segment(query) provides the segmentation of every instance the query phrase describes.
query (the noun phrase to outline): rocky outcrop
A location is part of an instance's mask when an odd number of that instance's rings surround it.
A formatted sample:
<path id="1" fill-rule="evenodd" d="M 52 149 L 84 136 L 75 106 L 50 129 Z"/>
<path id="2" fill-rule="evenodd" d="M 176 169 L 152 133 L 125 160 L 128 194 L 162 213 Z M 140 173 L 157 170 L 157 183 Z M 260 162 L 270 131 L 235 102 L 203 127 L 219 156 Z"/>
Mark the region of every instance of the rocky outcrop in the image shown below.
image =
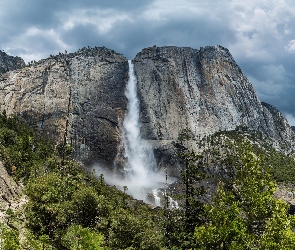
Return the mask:
<path id="1" fill-rule="evenodd" d="M 125 57 L 106 48 L 85 48 L 75 53 L 58 55 L 38 62 L 22 69 L 8 72 L 0 78 L 0 110 L 6 110 L 7 114 L 16 114 L 22 116 L 30 126 L 42 132 L 48 137 L 58 143 L 63 142 L 64 138 L 73 145 L 75 158 L 85 163 L 98 162 L 111 166 L 115 157 L 120 139 L 118 124 L 118 118 L 123 117 L 127 105 L 124 93 L 126 83 L 128 76 L 128 63 Z"/>
<path id="2" fill-rule="evenodd" d="M 19 195 L 21 190 L 20 186 L 16 184 L 11 176 L 10 177 L 2 162 L 0 160 L 0 220 L 1 222 L 2 212 L 1 214 L 2 211 L 7 209 L 8 206 L 9 208 L 14 199 L 18 198 Z"/>
<path id="3" fill-rule="evenodd" d="M 12 70 L 19 69 L 25 66 L 25 63 L 23 59 L 19 57 L 10 56 L 5 53 L 6 52 L 0 51 L 0 74 L 7 72 Z"/>
<path id="4" fill-rule="evenodd" d="M 195 137 L 199 138 L 221 130 L 232 130 L 241 125 L 247 126 L 249 129 L 261 131 L 264 135 L 271 137 L 275 143 L 288 142 L 291 146 L 294 134 L 284 117 L 277 111 L 272 109 L 270 105 L 262 104 L 257 97 L 252 85 L 243 74 L 228 50 L 220 46 L 211 46 L 202 48 L 198 50 L 190 48 L 168 47 L 158 47 L 154 46 L 143 50 L 137 54 L 133 62 L 138 81 L 141 110 L 142 133 L 145 138 L 151 141 L 161 153 L 171 151 L 170 142 L 178 139 L 181 132 L 186 129 L 190 130 Z M 164 157 L 166 162 L 172 158 Z"/>
<path id="5" fill-rule="evenodd" d="M 273 145 L 278 149 L 284 149 L 282 150 L 286 152 L 290 152 L 294 149 L 295 135 L 294 130 L 290 126 L 287 121 L 286 119 L 280 111 L 273 106 L 264 102 L 261 102 L 261 103 L 263 107 L 264 121 L 266 126 L 262 128 L 266 134 L 276 142 L 280 144 L 278 145 Z"/>

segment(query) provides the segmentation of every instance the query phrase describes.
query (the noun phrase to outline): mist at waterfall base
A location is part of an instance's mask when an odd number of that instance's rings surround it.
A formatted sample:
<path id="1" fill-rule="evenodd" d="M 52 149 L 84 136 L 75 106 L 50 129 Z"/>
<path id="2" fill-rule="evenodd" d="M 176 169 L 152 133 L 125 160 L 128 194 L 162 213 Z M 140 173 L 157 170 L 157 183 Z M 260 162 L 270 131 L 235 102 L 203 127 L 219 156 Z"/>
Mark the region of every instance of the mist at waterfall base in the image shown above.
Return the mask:
<path id="1" fill-rule="evenodd" d="M 123 190 L 123 186 L 127 186 L 127 193 L 131 195 L 135 198 L 150 203 L 154 203 L 159 206 L 157 192 L 163 192 L 156 189 L 165 187 L 166 182 L 166 178 L 165 174 L 156 171 L 157 167 L 156 161 L 154 156 L 153 149 L 149 143 L 141 138 L 140 130 L 139 107 L 139 101 L 137 95 L 137 82 L 132 62 L 129 60 L 129 72 L 128 85 L 127 83 L 125 94 L 128 101 L 127 108 L 127 112 L 121 127 L 120 125 L 121 139 L 121 143 L 118 155 L 125 159 L 124 170 L 123 176 L 117 173 L 115 167 L 113 172 L 107 172 L 97 165 L 93 167 L 97 175 L 103 173 L 107 183 L 114 185 Z M 151 195 L 154 200 L 151 200 Z"/>
<path id="2" fill-rule="evenodd" d="M 92 168 L 95 172 L 95 176 L 96 175 L 98 179 L 100 175 L 103 174 L 106 183 L 110 185 L 115 185 L 119 190 L 123 191 L 125 185 L 127 188 L 126 193 L 134 197 L 135 199 L 142 200 L 147 203 L 154 204 L 160 207 L 162 201 L 158 200 L 158 196 L 163 197 L 164 193 L 165 185 L 165 177 L 163 174 L 155 172 L 150 172 L 148 178 L 143 178 L 143 176 L 132 175 L 128 174 L 124 176 L 120 174 L 116 174 L 116 171 L 109 171 L 104 167 L 96 163 Z"/>

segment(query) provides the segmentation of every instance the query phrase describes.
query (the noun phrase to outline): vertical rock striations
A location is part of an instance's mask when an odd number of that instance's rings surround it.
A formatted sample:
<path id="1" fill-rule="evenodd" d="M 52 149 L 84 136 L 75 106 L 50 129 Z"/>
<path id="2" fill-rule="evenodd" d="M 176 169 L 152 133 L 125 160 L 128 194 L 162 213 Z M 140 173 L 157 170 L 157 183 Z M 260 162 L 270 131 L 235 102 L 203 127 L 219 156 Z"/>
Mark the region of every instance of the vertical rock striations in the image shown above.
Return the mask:
<path id="1" fill-rule="evenodd" d="M 168 47 L 158 47 L 154 46 L 143 50 L 134 57 L 134 66 L 138 81 L 141 104 L 141 112 L 142 132 L 145 139 L 153 140 L 158 150 L 163 151 L 163 144 L 177 139 L 182 130 L 189 129 L 197 137 L 208 135 L 220 130 L 232 130 L 240 125 L 244 125 L 253 130 L 258 130 L 278 143 L 288 141 L 291 145 L 291 138 L 294 134 L 283 116 L 279 112 L 271 110 L 269 105 L 263 104 L 259 101 L 251 84 L 243 74 L 227 49 L 220 46 L 211 46 L 202 48 L 198 50 L 190 48 Z"/>
<path id="2" fill-rule="evenodd" d="M 42 132 L 48 137 L 57 142 L 62 142 L 64 137 L 74 146 L 76 158 L 84 162 L 100 162 L 111 165 L 116 155 L 118 143 L 120 139 L 118 127 L 118 117 L 123 117 L 126 107 L 126 100 L 124 92 L 128 74 L 128 63 L 125 57 L 103 47 L 91 49 L 84 48 L 75 53 L 62 54 L 40 61 L 29 67 L 7 73 L 0 81 L 0 109 L 5 110 L 9 114 L 21 115 L 29 125 Z"/>
<path id="3" fill-rule="evenodd" d="M 199 49 L 172 47 L 153 47 L 143 49 L 133 60 L 138 83 L 138 93 L 140 101 L 140 116 L 142 137 L 151 141 L 160 167 L 169 165 L 172 176 L 178 167 L 174 157 L 175 151 L 172 142 L 177 140 L 182 130 L 189 129 L 197 139 L 220 130 L 232 130 L 241 125 L 247 126 L 249 129 L 261 131 L 264 135 L 272 138 L 276 147 L 282 150 L 282 142 L 285 151 L 294 148 L 294 133 L 281 113 L 270 105 L 259 101 L 251 84 L 243 74 L 227 49 L 220 46 L 210 46 Z M 0 51 L 0 111 L 5 110 L 9 114 L 21 115 L 30 125 L 58 143 L 62 143 L 64 138 L 74 146 L 76 159 L 87 163 L 98 162 L 111 166 L 116 156 L 120 139 L 118 119 L 123 119 L 127 105 L 125 91 L 128 75 L 128 63 L 125 57 L 111 50 L 103 48 L 84 48 L 75 53 L 56 55 L 23 68 L 24 64 L 20 58 L 13 58 Z M 189 145 L 194 147 L 194 141 Z"/>

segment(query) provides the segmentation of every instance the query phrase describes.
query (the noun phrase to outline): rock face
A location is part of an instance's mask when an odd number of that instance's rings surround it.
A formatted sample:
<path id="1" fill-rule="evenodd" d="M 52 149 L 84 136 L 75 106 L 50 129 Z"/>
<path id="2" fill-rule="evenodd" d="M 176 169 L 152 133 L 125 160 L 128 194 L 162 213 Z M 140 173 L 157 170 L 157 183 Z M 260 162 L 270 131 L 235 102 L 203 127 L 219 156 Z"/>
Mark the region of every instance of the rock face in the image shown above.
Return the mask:
<path id="1" fill-rule="evenodd" d="M 5 109 L 8 114 L 16 114 L 22 116 L 30 126 L 42 132 L 48 137 L 57 142 L 63 142 L 64 138 L 73 145 L 75 158 L 85 163 L 98 162 L 111 166 L 115 157 L 120 139 L 118 124 L 118 118 L 124 116 L 127 105 L 124 92 L 128 76 L 128 63 L 125 57 L 103 47 L 90 49 L 85 48 L 75 53 L 63 54 L 40 61 L 29 67 L 5 73 L 0 80 L 0 107 L 1 111 Z"/>
<path id="2" fill-rule="evenodd" d="M 2 162 L 0 160 L 0 221 L 3 216 L 2 214 L 2 210 L 6 210 L 7 208 L 11 203 L 13 199 L 17 198 L 19 194 L 21 189 L 13 180 L 9 175 L 6 170 Z"/>
<path id="3" fill-rule="evenodd" d="M 261 102 L 261 103 L 263 107 L 264 122 L 265 126 L 261 128 L 261 131 L 271 138 L 276 142 L 281 144 L 281 146 L 277 145 L 277 148 L 283 147 L 283 151 L 287 152 L 291 152 L 293 148 L 294 150 L 295 134 L 293 128 L 289 126 L 288 122 L 287 121 L 281 112 L 273 106 L 264 102 Z"/>
<path id="4" fill-rule="evenodd" d="M 260 131 L 273 139 L 275 143 L 287 142 L 291 146 L 294 134 L 284 117 L 272 106 L 259 101 L 251 84 L 243 74 L 241 70 L 235 62 L 228 50 L 220 46 L 203 47 L 198 50 L 190 48 L 168 47 L 158 47 L 154 46 L 143 50 L 137 54 L 133 62 L 138 81 L 141 110 L 142 133 L 144 138 L 149 139 L 162 154 L 171 155 L 170 143 L 178 138 L 179 134 L 185 129 L 189 129 L 197 138 L 222 130 L 232 130 L 240 125 L 244 125 L 251 129 Z M 159 161 L 165 161 L 165 166 L 172 157 L 160 157 Z"/>
<path id="5" fill-rule="evenodd" d="M 6 52 L 0 51 L 0 74 L 5 73 L 5 72 L 17 69 L 19 69 L 25 66 L 25 63 L 23 59 L 19 57 L 10 56 L 5 53 Z"/>
<path id="6" fill-rule="evenodd" d="M 284 143 L 284 148 L 294 148 L 294 133 L 281 113 L 270 105 L 259 101 L 251 84 L 243 74 L 227 49 L 220 46 L 203 47 L 198 50 L 190 48 L 168 47 L 153 47 L 143 49 L 133 60 L 138 82 L 138 93 L 140 101 L 140 116 L 142 137 L 150 141 L 154 147 L 160 169 L 168 166 L 169 174 L 177 177 L 178 162 L 174 159 L 175 151 L 173 142 L 177 140 L 183 130 L 188 129 L 197 139 L 220 130 L 234 130 L 237 126 L 244 125 L 251 129 L 260 131 L 265 135 L 272 138 L 277 148 L 281 148 L 280 144 Z M 86 163 L 99 162 L 112 167 L 120 143 L 119 120 L 123 120 L 127 105 L 127 101 L 124 94 L 128 76 L 128 60 L 123 56 L 103 47 L 104 48 L 84 49 L 72 54 L 61 54 L 38 62 L 28 67 L 0 74 L 0 111 L 5 110 L 9 114 L 16 114 L 22 116 L 30 125 L 58 143 L 66 140 L 74 146 L 76 159 Z M 22 63 L 18 62 L 13 64 L 17 68 Z M 196 147 L 195 141 L 190 146 Z"/>

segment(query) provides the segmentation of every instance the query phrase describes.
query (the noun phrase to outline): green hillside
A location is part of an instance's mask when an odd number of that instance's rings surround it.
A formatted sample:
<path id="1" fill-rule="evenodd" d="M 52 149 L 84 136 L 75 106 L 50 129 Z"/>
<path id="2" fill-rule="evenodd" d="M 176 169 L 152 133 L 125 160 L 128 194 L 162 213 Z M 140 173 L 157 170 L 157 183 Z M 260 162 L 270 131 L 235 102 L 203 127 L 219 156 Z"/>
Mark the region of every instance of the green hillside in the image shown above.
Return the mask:
<path id="1" fill-rule="evenodd" d="M 152 209 L 141 201 L 134 200 L 123 191 L 106 184 L 102 175 L 97 179 L 71 158 L 72 147 L 67 144 L 55 145 L 32 131 L 18 117 L 7 117 L 4 112 L 0 117 L 0 157 L 11 176 L 16 182 L 23 185 L 23 195 L 27 196 L 27 201 L 21 209 L 9 209 L 5 211 L 7 218 L 1 224 L 0 236 L 2 249 L 149 249 L 153 250 L 160 249 L 295 249 L 295 235 L 292 230 L 295 225 L 294 216 L 287 215 L 288 205 L 283 201 L 275 199 L 273 195 L 277 186 L 275 182 L 294 183 L 294 159 L 273 150 L 258 133 L 251 133 L 243 131 L 221 132 L 206 138 L 201 142 L 203 149 L 201 156 L 187 150 L 182 151 L 180 157 L 186 162 L 181 185 L 185 187 L 185 193 L 174 197 L 179 199 L 180 209 L 169 210 L 168 207 Z M 218 191 L 214 194 L 209 193 L 207 186 L 201 183 L 214 182 Z M 209 194 L 213 197 L 210 203 L 203 204 L 202 197 Z M 226 170 L 224 175 L 220 169 Z M 262 148 L 262 142 L 266 143 Z"/>

